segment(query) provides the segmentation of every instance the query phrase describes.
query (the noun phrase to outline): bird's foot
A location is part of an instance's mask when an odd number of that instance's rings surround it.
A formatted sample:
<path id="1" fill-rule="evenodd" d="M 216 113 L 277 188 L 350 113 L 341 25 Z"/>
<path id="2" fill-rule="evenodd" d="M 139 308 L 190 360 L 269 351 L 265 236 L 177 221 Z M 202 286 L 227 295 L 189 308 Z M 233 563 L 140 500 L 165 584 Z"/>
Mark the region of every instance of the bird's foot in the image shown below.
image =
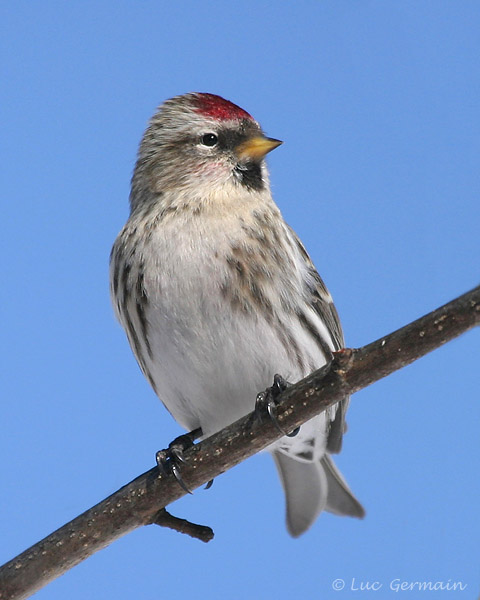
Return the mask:
<path id="1" fill-rule="evenodd" d="M 190 494 L 193 493 L 185 483 L 182 477 L 180 464 L 185 462 L 184 456 L 184 452 L 194 445 L 194 440 L 201 436 L 202 432 L 200 427 L 188 433 L 180 436 L 174 439 L 169 445 L 167 449 L 159 450 L 156 454 L 156 462 L 161 474 L 165 474 L 172 473 L 175 478 L 184 491 Z M 206 489 L 210 488 L 214 480 L 210 480 L 207 484 Z"/>
<path id="2" fill-rule="evenodd" d="M 262 417 L 266 411 L 277 429 L 284 435 L 288 437 L 293 437 L 297 435 L 301 427 L 296 427 L 293 431 L 289 432 L 286 431 L 281 427 L 275 414 L 275 409 L 278 404 L 278 398 L 291 384 L 285 380 L 281 375 L 275 374 L 273 385 L 257 395 L 255 407 L 255 412 L 261 423 Z"/>

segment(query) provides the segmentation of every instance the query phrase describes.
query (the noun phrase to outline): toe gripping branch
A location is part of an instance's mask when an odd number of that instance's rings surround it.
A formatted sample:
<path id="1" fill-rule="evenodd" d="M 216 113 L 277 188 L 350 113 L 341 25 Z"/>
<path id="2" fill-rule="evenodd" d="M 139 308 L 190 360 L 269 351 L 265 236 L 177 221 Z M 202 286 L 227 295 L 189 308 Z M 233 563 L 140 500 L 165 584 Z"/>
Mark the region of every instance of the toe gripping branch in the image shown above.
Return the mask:
<path id="1" fill-rule="evenodd" d="M 184 456 L 184 452 L 193 446 L 195 440 L 203 435 L 201 427 L 174 439 L 169 445 L 167 449 L 159 450 L 156 454 L 156 463 L 161 474 L 167 474 L 172 473 L 180 486 L 186 493 L 193 494 L 184 481 L 181 472 L 181 464 L 185 462 Z M 273 385 L 257 395 L 255 406 L 255 412 L 260 422 L 266 412 L 273 423 L 280 433 L 288 437 L 293 437 L 297 435 L 301 427 L 299 427 L 290 432 L 285 431 L 281 426 L 276 416 L 275 411 L 278 404 L 278 398 L 291 384 L 285 380 L 281 375 L 275 374 Z M 213 479 L 206 484 L 205 489 L 209 489 L 213 483 Z"/>
<path id="2" fill-rule="evenodd" d="M 290 432 L 284 430 L 279 423 L 275 413 L 275 409 L 278 404 L 278 398 L 291 384 L 278 374 L 275 374 L 273 385 L 257 395 L 255 407 L 255 411 L 260 422 L 262 422 L 262 418 L 265 413 L 265 411 L 279 432 L 288 437 L 293 437 L 297 435 L 300 429 L 299 426 Z"/>
<path id="3" fill-rule="evenodd" d="M 194 440 L 202 436 L 202 429 L 198 428 L 188 433 L 180 436 L 174 439 L 169 445 L 167 449 L 159 450 L 156 454 L 156 462 L 160 472 L 162 475 L 172 473 L 175 478 L 184 491 L 190 494 L 193 494 L 184 481 L 181 474 L 181 464 L 185 462 L 184 456 L 184 452 L 194 445 Z M 207 483 L 205 489 L 209 489 L 213 483 L 213 479 Z"/>

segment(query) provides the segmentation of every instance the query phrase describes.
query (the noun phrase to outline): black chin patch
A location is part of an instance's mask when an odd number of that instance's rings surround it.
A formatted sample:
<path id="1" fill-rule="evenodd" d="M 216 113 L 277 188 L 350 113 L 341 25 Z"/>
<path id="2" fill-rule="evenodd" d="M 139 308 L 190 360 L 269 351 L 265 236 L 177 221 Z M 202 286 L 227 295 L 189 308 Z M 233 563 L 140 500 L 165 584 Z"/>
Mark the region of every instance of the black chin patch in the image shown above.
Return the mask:
<path id="1" fill-rule="evenodd" d="M 262 176 L 262 171 L 260 163 L 252 161 L 235 167 L 235 175 L 240 184 L 253 191 L 259 191 L 264 189 L 265 185 Z"/>

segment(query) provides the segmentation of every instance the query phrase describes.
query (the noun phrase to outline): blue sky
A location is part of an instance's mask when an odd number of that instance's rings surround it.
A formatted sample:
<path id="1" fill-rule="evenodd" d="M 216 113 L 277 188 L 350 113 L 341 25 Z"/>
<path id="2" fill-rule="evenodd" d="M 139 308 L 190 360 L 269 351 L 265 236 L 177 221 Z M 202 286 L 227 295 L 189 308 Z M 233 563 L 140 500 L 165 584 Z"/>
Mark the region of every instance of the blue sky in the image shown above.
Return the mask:
<path id="1" fill-rule="evenodd" d="M 112 312 L 108 294 L 108 256 L 115 237 L 127 217 L 129 184 L 139 138 L 155 107 L 166 98 L 191 90 L 219 93 L 254 114 L 268 134 L 286 142 L 268 158 L 274 195 L 286 218 L 301 237 L 336 300 L 349 345 L 360 347 L 479 284 L 480 4 L 472 1 L 383 1 L 212 2 L 3 2 L 0 12 L 2 215 L 2 262 L 0 359 L 2 410 L 0 445 L 0 560 L 1 564 L 153 465 L 154 453 L 181 432 L 144 381 Z M 138 530 L 101 551 L 37 594 L 39 599 L 199 597 L 241 599 L 399 597 L 389 589 L 390 581 L 461 581 L 469 587 L 448 597 L 476 597 L 479 588 L 478 553 L 480 335 L 474 331 L 352 398 L 343 453 L 336 460 L 368 512 L 364 522 L 323 514 L 311 531 L 296 541 L 288 537 L 284 525 L 283 495 L 270 457 L 256 456 L 218 479 L 210 492 L 200 491 L 176 504 L 171 512 L 213 527 L 217 538 L 207 545 L 153 526 Z M 354 592 L 359 582 L 380 582 L 383 591 Z M 331 582 L 339 578 L 345 581 L 344 591 L 333 591 Z"/>

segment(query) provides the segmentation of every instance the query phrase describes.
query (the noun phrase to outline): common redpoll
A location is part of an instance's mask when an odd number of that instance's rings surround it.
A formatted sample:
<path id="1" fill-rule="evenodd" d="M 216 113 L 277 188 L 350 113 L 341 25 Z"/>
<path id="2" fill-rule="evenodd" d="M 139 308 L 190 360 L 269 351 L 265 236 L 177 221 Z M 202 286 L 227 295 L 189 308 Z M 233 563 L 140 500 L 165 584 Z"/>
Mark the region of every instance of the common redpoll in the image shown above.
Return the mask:
<path id="1" fill-rule="evenodd" d="M 258 123 L 245 110 L 216 95 L 191 92 L 165 102 L 151 120 L 141 142 L 132 181 L 129 219 L 113 245 L 111 257 L 111 291 L 115 309 L 144 375 L 177 422 L 190 431 L 200 427 L 206 437 L 254 410 L 256 394 L 270 385 L 276 372 L 293 383 L 326 363 L 344 344 L 341 326 L 332 299 L 298 237 L 285 222 L 271 195 L 264 156 L 281 142 L 265 137 Z M 335 406 L 303 425 L 296 437 L 284 437 L 271 448 L 286 495 L 288 531 L 297 537 L 308 529 L 322 510 L 363 518 L 364 512 L 329 456 L 340 450 L 348 401 Z"/>

